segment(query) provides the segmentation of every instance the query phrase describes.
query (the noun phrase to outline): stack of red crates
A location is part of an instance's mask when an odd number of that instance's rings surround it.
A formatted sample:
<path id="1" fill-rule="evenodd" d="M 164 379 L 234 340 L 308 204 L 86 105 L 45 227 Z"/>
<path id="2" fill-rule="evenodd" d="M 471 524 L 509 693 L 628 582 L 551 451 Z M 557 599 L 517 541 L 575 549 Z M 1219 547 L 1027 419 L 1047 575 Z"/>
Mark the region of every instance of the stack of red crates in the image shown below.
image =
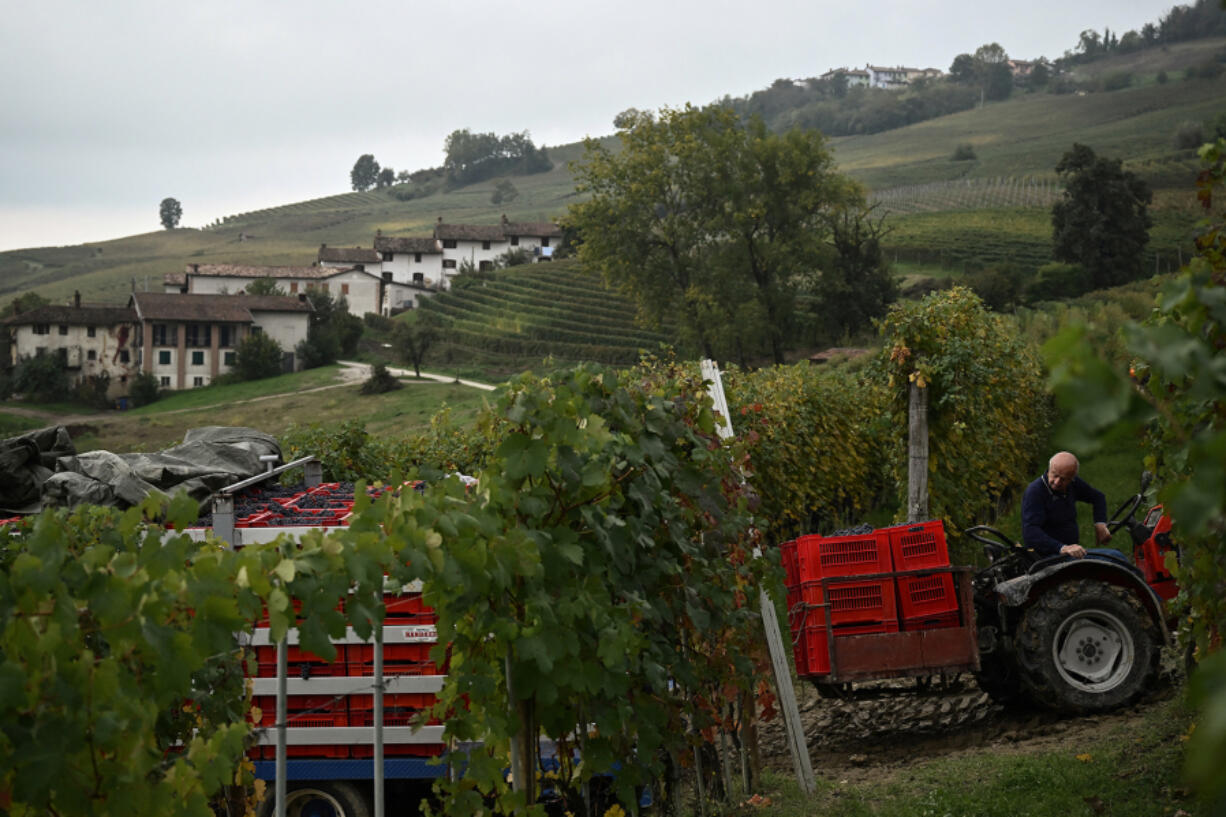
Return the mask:
<path id="1" fill-rule="evenodd" d="M 828 615 L 834 637 L 953 626 L 959 626 L 958 606 L 951 573 L 946 572 L 911 576 L 880 575 L 950 566 L 942 522 L 935 521 L 875 530 L 865 534 L 827 537 L 811 534 L 779 546 L 786 575 L 788 616 L 798 674 L 822 675 L 831 672 L 826 624 Z"/>

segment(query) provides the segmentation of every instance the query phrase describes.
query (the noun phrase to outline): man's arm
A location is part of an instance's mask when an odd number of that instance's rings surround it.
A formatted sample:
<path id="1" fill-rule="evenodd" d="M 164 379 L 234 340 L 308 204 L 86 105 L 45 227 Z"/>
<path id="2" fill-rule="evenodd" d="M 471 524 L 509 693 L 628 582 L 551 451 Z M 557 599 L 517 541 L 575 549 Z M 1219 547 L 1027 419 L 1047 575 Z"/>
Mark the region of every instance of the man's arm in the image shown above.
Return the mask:
<path id="1" fill-rule="evenodd" d="M 1106 499 L 1104 494 L 1079 477 L 1076 477 L 1071 487 L 1075 500 L 1091 504 L 1095 526 L 1095 534 L 1098 544 L 1103 544 L 1110 540 L 1112 535 L 1107 525 L 1108 521 Z"/>

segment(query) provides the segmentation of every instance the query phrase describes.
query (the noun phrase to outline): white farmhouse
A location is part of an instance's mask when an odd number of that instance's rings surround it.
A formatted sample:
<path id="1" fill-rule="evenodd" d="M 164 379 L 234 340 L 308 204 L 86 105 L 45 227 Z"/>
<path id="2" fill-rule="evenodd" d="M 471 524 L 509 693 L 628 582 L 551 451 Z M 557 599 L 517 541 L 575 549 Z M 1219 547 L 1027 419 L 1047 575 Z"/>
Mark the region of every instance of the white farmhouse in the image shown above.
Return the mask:
<path id="1" fill-rule="evenodd" d="M 230 294 L 244 292 L 249 284 L 256 280 L 270 279 L 287 295 L 298 295 L 317 288 L 329 293 L 335 300 L 346 299 L 349 313 L 359 317 L 369 312 L 381 313 L 383 300 L 382 281 L 379 266 L 374 263 L 373 270 L 363 269 L 361 265 L 344 267 L 326 266 L 265 266 L 222 264 L 188 264 L 183 273 L 168 273 L 164 280 L 164 292 L 187 294 Z"/>

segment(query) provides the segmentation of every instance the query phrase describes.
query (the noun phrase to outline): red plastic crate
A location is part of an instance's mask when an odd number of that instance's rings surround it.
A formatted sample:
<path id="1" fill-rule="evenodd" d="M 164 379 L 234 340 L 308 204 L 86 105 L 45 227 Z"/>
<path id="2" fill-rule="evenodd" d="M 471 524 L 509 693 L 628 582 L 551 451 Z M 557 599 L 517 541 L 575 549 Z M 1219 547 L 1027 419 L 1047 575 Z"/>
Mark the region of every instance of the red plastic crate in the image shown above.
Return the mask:
<path id="1" fill-rule="evenodd" d="M 798 664 L 798 674 L 803 673 L 823 675 L 830 673 L 830 652 L 828 646 L 826 628 L 822 627 L 806 627 L 802 635 L 807 660 L 804 670 Z M 835 639 L 852 635 L 887 633 L 899 632 L 899 625 L 896 620 L 878 622 L 871 624 L 852 625 L 834 628 Z"/>
<path id="2" fill-rule="evenodd" d="M 941 629 L 961 627 L 961 619 L 958 611 L 937 615 L 902 619 L 902 630 L 907 631 Z"/>
<path id="3" fill-rule="evenodd" d="M 423 603 L 420 594 L 413 593 L 405 595 L 384 595 L 384 601 L 386 610 L 385 619 L 385 624 L 389 626 L 404 624 L 434 624 L 437 620 L 437 616 L 432 609 Z"/>
<path id="4" fill-rule="evenodd" d="M 897 622 L 894 579 L 855 581 L 832 581 L 827 584 L 824 597 L 822 583 L 818 581 L 807 581 L 802 584 L 802 597 L 807 609 L 806 629 L 811 626 L 825 627 L 825 612 L 818 605 L 828 602 L 831 624 L 836 625 L 889 622 Z"/>
<path id="5" fill-rule="evenodd" d="M 384 693 L 384 726 L 406 726 L 413 725 L 410 721 L 420 712 L 434 705 L 437 697 L 432 693 Z M 351 724 L 355 726 L 372 726 L 373 720 L 374 694 L 349 696 L 349 701 Z"/>
<path id="6" fill-rule="evenodd" d="M 781 543 L 779 547 L 781 563 L 785 570 L 785 587 L 789 589 L 798 588 L 801 580 L 798 559 L 798 545 L 795 539 Z"/>
<path id="7" fill-rule="evenodd" d="M 288 677 L 314 677 L 335 677 L 347 675 L 345 659 L 342 647 L 338 646 L 336 659 L 331 662 L 295 646 L 288 646 L 287 659 Z M 255 650 L 257 669 L 256 677 L 265 678 L 277 676 L 277 646 L 256 646 Z"/>
<path id="8" fill-rule="evenodd" d="M 904 620 L 952 613 L 956 615 L 959 607 L 952 574 L 947 573 L 936 573 L 924 576 L 900 577 L 897 580 L 901 616 Z"/>
<path id="9" fill-rule="evenodd" d="M 915 524 L 900 526 L 879 530 L 878 534 L 888 536 L 894 567 L 898 571 L 913 570 L 934 567 L 948 567 L 950 563 L 943 523 L 939 520 Z"/>
<path id="10" fill-rule="evenodd" d="M 430 651 L 435 645 L 431 643 L 417 643 L 415 644 L 384 644 L 383 649 L 383 669 L 385 676 L 406 675 L 430 675 L 439 674 L 443 671 L 429 658 Z M 350 676 L 372 676 L 374 672 L 374 660 L 373 645 L 364 644 L 360 645 L 346 645 L 345 650 L 345 660 Z"/>
<path id="11" fill-rule="evenodd" d="M 286 757 L 295 758 L 345 759 L 350 757 L 351 747 L 343 745 L 292 745 L 286 747 Z M 276 756 L 276 745 L 263 745 L 253 748 L 251 755 L 253 759 L 274 760 Z"/>
<path id="12" fill-rule="evenodd" d="M 798 541 L 798 556 L 799 572 L 802 583 L 832 576 L 849 576 L 892 572 L 893 566 L 888 541 L 872 534 L 858 536 L 828 537 L 809 535 L 800 537 Z"/>
<path id="13" fill-rule="evenodd" d="M 287 727 L 294 728 L 343 727 L 350 725 L 346 696 L 315 695 L 294 695 L 287 697 Z M 260 709 L 260 718 L 258 722 L 252 721 L 256 726 L 271 727 L 276 726 L 276 696 L 253 696 L 253 706 Z"/>

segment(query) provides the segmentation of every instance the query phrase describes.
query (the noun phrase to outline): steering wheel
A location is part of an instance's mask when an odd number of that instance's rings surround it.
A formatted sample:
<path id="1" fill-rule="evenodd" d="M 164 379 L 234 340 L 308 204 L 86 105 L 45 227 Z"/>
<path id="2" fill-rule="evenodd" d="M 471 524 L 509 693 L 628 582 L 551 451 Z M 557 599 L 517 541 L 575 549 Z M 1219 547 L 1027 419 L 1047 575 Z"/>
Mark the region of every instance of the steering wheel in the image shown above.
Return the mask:
<path id="1" fill-rule="evenodd" d="M 1012 553 L 1021 548 L 1008 535 L 996 528 L 985 525 L 977 525 L 962 531 L 965 535 L 984 545 L 984 549 L 990 560 L 995 561 Z"/>
<path id="2" fill-rule="evenodd" d="M 1143 500 L 1146 491 L 1152 479 L 1152 474 L 1148 471 L 1143 473 L 1141 483 L 1140 491 L 1122 504 L 1111 517 L 1107 524 L 1110 532 L 1114 533 L 1131 519 Z"/>

